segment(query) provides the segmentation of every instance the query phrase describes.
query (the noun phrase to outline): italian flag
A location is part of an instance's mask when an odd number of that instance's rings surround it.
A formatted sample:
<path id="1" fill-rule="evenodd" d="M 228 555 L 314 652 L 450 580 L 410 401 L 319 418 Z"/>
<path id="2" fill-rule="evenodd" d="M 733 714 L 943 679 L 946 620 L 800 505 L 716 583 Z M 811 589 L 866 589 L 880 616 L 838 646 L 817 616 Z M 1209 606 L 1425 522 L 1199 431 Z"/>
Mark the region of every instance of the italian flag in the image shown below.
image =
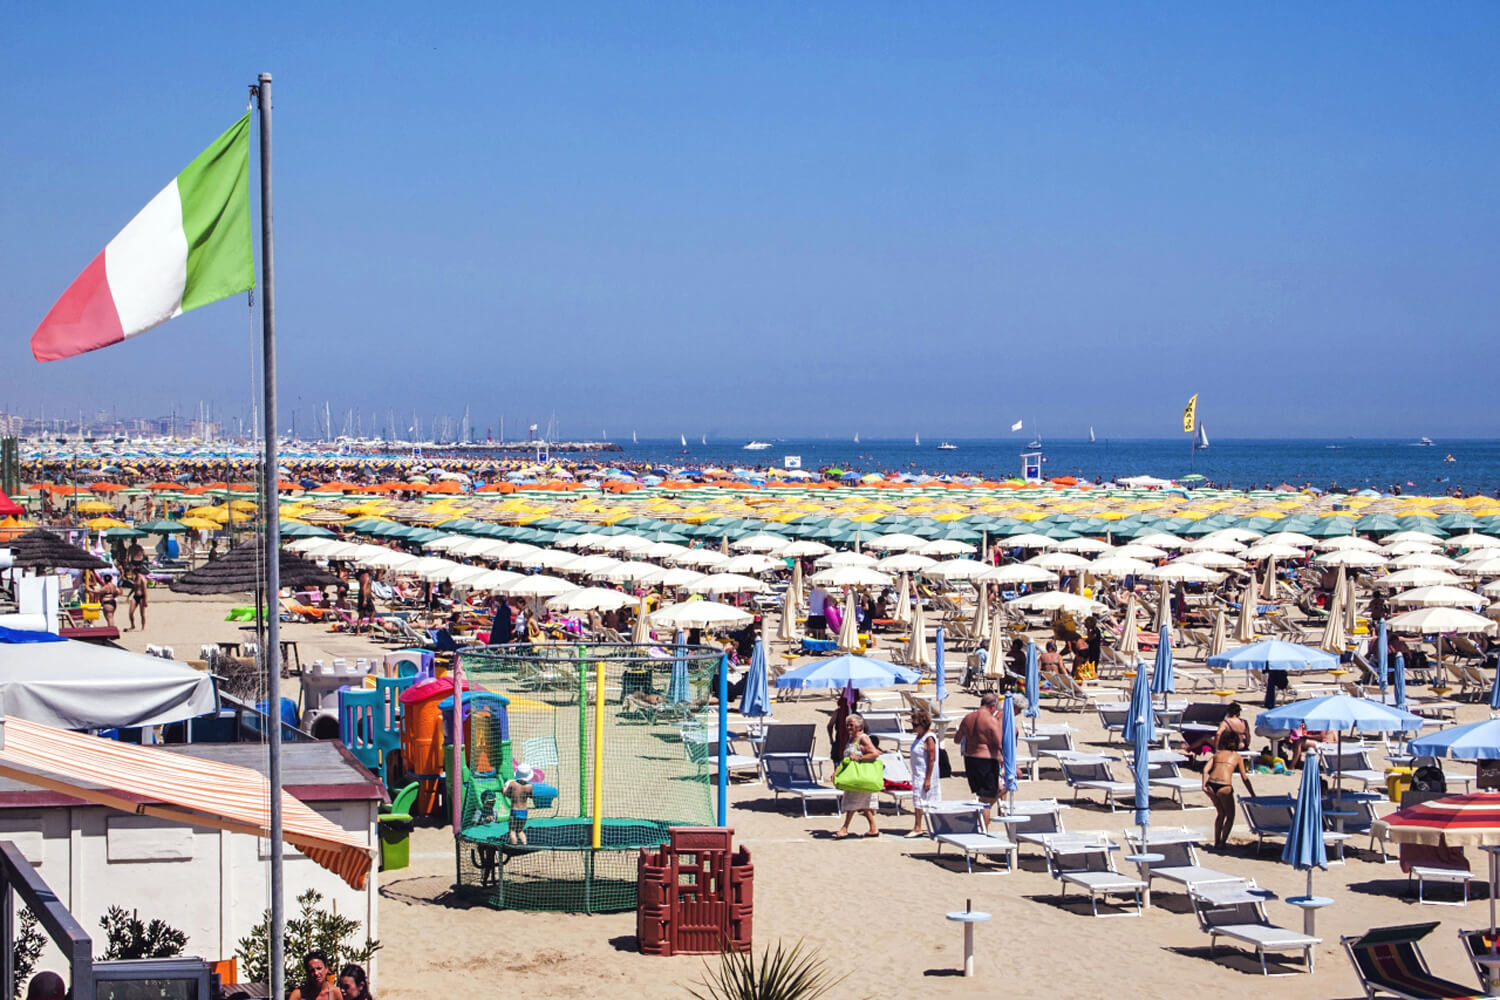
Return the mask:
<path id="1" fill-rule="evenodd" d="M 249 193 L 249 147 L 250 115 L 248 111 L 163 189 L 104 248 L 60 297 L 31 337 L 32 352 L 39 362 L 78 355 L 120 342 L 197 307 L 253 288 L 254 270 Z"/>

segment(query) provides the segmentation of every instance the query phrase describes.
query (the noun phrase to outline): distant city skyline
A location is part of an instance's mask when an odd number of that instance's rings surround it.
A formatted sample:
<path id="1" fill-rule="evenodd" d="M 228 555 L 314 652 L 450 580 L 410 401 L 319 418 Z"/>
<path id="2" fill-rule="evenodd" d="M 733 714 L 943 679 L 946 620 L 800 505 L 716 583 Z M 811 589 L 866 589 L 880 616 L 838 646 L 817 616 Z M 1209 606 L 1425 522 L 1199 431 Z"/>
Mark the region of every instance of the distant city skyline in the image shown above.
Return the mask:
<path id="1" fill-rule="evenodd" d="M 582 4 L 564 9 L 458 6 L 439 18 L 409 6 L 346 11 L 272 2 L 257 8 L 254 32 L 235 9 L 98 8 L 82 19 L 66 7 L 26 4 L 12 11 L 0 47 L 6 63 L 6 240 L 0 242 L 0 412 L 195 414 L 201 400 L 228 419 L 248 420 L 256 397 L 256 313 L 242 297 L 202 308 L 117 347 L 40 366 L 26 342 L 58 295 L 121 226 L 245 107 L 245 89 L 259 70 L 275 73 L 280 384 L 284 427 L 309 425 L 326 400 L 337 429 L 356 407 L 367 429 L 470 412 L 474 429 L 559 419 L 562 437 L 776 436 L 1003 437 L 1017 418 L 1049 437 L 1171 438 L 1191 393 L 1217 438 L 1500 437 L 1500 422 L 1477 372 L 1495 341 L 1500 203 L 1493 192 L 1500 8 L 1484 4 L 1238 8 L 1186 5 L 750 7 Z"/>

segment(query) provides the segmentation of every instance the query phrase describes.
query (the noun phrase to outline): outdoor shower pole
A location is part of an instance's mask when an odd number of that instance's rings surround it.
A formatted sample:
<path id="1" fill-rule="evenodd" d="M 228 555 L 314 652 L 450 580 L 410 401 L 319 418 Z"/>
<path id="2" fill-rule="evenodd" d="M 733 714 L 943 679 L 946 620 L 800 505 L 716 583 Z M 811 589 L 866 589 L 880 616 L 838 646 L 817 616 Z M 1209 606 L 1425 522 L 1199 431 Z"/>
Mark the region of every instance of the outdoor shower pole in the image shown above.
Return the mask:
<path id="1" fill-rule="evenodd" d="M 269 976 L 270 996 L 276 1000 L 286 996 L 284 977 L 284 866 L 282 801 L 279 618 L 279 478 L 275 342 L 272 156 L 272 76 L 261 72 L 256 90 L 260 115 L 260 147 L 263 350 L 264 429 L 263 496 L 266 596 L 271 611 L 267 614 L 266 643 L 261 652 L 267 686 L 268 782 L 270 821 L 270 907 Z M 231 499 L 231 530 L 233 518 Z"/>

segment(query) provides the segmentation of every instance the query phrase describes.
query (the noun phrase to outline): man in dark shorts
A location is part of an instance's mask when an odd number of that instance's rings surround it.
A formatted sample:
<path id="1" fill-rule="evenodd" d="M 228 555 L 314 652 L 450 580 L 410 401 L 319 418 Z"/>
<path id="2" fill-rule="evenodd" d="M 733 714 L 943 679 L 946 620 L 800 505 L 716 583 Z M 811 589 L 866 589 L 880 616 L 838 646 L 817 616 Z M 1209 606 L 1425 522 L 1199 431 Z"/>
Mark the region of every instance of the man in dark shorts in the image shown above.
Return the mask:
<path id="1" fill-rule="evenodd" d="M 985 805 L 987 823 L 999 793 L 999 782 L 1003 761 L 1001 750 L 1000 700 L 994 692 L 983 694 L 979 706 L 964 717 L 954 735 L 963 756 L 966 776 L 970 790 Z"/>

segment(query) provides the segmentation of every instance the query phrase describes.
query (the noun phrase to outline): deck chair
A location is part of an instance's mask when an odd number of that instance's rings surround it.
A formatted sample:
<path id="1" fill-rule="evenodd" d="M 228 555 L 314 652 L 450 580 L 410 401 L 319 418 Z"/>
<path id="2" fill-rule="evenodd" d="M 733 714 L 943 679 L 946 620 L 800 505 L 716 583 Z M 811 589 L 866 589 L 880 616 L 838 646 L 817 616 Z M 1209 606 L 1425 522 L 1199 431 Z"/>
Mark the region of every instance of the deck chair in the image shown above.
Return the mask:
<path id="1" fill-rule="evenodd" d="M 759 763 L 760 773 L 766 787 L 772 791 L 776 799 L 782 794 L 792 795 L 801 800 L 804 818 L 808 817 L 807 805 L 809 801 L 831 801 L 834 805 L 836 813 L 840 811 L 842 791 L 822 784 L 814 777 L 811 763 L 807 758 L 795 755 L 776 754 L 762 757 Z"/>
<path id="2" fill-rule="evenodd" d="M 1481 991 L 1493 994 L 1494 990 L 1490 985 L 1494 973 L 1478 960 L 1481 957 L 1488 957 L 1494 950 L 1495 940 L 1486 929 L 1458 930 L 1458 937 L 1481 985 Z"/>
<path id="3" fill-rule="evenodd" d="M 1051 671 L 1040 671 L 1041 681 L 1046 683 L 1055 697 L 1054 707 L 1063 710 L 1086 710 L 1092 706 L 1092 700 L 1071 678 L 1061 672 Z"/>
<path id="4" fill-rule="evenodd" d="M 1295 797 L 1288 795 L 1274 796 L 1240 796 L 1239 800 L 1249 828 L 1257 837 L 1257 856 L 1262 851 L 1266 838 L 1276 838 L 1285 841 L 1290 832 L 1294 819 L 1296 802 Z M 1336 850 L 1339 860 L 1343 861 L 1343 845 L 1352 835 L 1347 833 L 1324 832 L 1325 846 Z"/>
<path id="5" fill-rule="evenodd" d="M 1074 803 L 1081 791 L 1096 791 L 1104 793 L 1105 801 L 1111 812 L 1117 811 L 1116 798 L 1133 798 L 1135 793 L 1134 783 L 1116 780 L 1113 776 L 1110 759 L 1100 756 L 1077 755 L 1059 759 L 1064 779 L 1074 793 Z"/>
<path id="6" fill-rule="evenodd" d="M 1363 789 L 1368 789 L 1373 786 L 1384 788 L 1386 783 L 1385 771 L 1374 768 L 1370 758 L 1370 753 L 1368 748 L 1344 745 L 1341 752 L 1337 749 L 1329 752 L 1320 752 L 1320 764 L 1326 767 L 1326 773 L 1330 781 L 1341 775 L 1344 783 L 1355 782 Z"/>
<path id="7" fill-rule="evenodd" d="M 1147 874 L 1149 883 L 1159 879 L 1177 884 L 1190 895 L 1201 886 L 1229 884 L 1243 886 L 1247 881 L 1242 877 L 1203 866 L 1197 854 L 1197 844 L 1201 837 L 1199 833 L 1186 827 L 1172 828 L 1150 827 L 1143 843 L 1138 830 L 1125 830 L 1124 835 L 1133 852 L 1143 852 L 1148 846 L 1151 853 L 1162 855 L 1162 860 L 1152 863 Z"/>
<path id="8" fill-rule="evenodd" d="M 1142 915 L 1142 895 L 1146 887 L 1146 881 L 1121 873 L 1115 866 L 1113 846 L 1106 835 L 1097 834 L 1091 837 L 1072 837 L 1053 841 L 1048 851 L 1048 870 L 1062 885 L 1061 894 L 1065 897 L 1068 885 L 1078 886 L 1089 893 L 1093 917 Z M 1102 914 L 1098 911 L 1101 898 L 1108 904 L 1110 897 L 1123 897 L 1129 900 L 1124 913 Z M 1133 905 L 1133 914 L 1128 908 Z"/>
<path id="9" fill-rule="evenodd" d="M 1121 736 L 1128 714 L 1129 704 L 1111 703 L 1097 703 L 1094 705 L 1107 739 L 1111 742 L 1117 742 Z"/>
<path id="10" fill-rule="evenodd" d="M 1248 882 L 1242 885 L 1223 883 L 1202 886 L 1192 892 L 1193 907 L 1201 929 L 1210 935 L 1210 956 L 1214 953 L 1221 936 L 1251 949 L 1259 959 L 1263 975 L 1270 975 L 1266 959 L 1269 952 L 1301 951 L 1309 974 L 1315 970 L 1314 948 L 1322 943 L 1322 939 L 1270 923 L 1265 913 L 1263 898 L 1253 892 L 1254 882 Z"/>
<path id="11" fill-rule="evenodd" d="M 1171 760 L 1148 763 L 1148 783 L 1150 787 L 1165 790 L 1181 809 L 1187 809 L 1185 802 L 1185 794 L 1202 791 L 1201 779 L 1182 774 L 1179 764 Z"/>
<path id="12" fill-rule="evenodd" d="M 1417 943 L 1439 926 L 1437 922 L 1370 929 L 1362 935 L 1341 937 L 1341 942 L 1352 963 L 1367 997 L 1372 1000 L 1382 993 L 1412 1000 L 1449 1000 L 1483 996 L 1482 991 L 1434 976 L 1429 969 Z"/>
<path id="13" fill-rule="evenodd" d="M 683 745 L 689 760 L 706 766 L 711 772 L 716 773 L 721 763 L 718 752 L 718 744 L 717 735 L 705 728 L 696 727 L 685 730 L 683 734 Z M 760 761 L 755 757 L 734 752 L 732 747 L 722 763 L 731 777 L 737 773 L 760 772 Z"/>
<path id="14" fill-rule="evenodd" d="M 889 744 L 903 750 L 909 748 L 914 739 L 913 734 L 902 730 L 899 718 L 886 715 L 873 715 L 866 718 L 866 732 L 877 740 L 883 748 Z"/>
<path id="15" fill-rule="evenodd" d="M 973 873 L 972 861 L 975 856 L 1005 855 L 1006 859 L 1006 874 L 1014 870 L 1018 846 L 1005 832 L 990 833 L 986 830 L 982 809 L 974 806 L 947 806 L 937 809 L 929 809 L 924 814 L 924 821 L 930 837 L 937 843 L 939 856 L 944 844 L 955 847 L 964 853 L 967 872 Z"/>
<path id="16" fill-rule="evenodd" d="M 898 752 L 887 752 L 880 755 L 883 766 L 884 777 L 887 785 L 878 795 L 888 797 L 895 804 L 897 814 L 901 815 L 903 803 L 909 803 L 914 799 L 914 791 L 910 788 L 890 787 L 904 783 L 910 785 L 912 777 L 906 755 Z"/>
<path id="17" fill-rule="evenodd" d="M 1007 815 L 1028 817 L 1023 821 L 1009 824 L 1009 835 L 1019 844 L 1028 844 L 1040 847 L 1045 852 L 1051 843 L 1064 837 L 1074 836 L 1066 832 L 1062 814 L 1069 806 L 1054 799 L 1018 800 L 1001 803 L 1001 809 Z"/>

